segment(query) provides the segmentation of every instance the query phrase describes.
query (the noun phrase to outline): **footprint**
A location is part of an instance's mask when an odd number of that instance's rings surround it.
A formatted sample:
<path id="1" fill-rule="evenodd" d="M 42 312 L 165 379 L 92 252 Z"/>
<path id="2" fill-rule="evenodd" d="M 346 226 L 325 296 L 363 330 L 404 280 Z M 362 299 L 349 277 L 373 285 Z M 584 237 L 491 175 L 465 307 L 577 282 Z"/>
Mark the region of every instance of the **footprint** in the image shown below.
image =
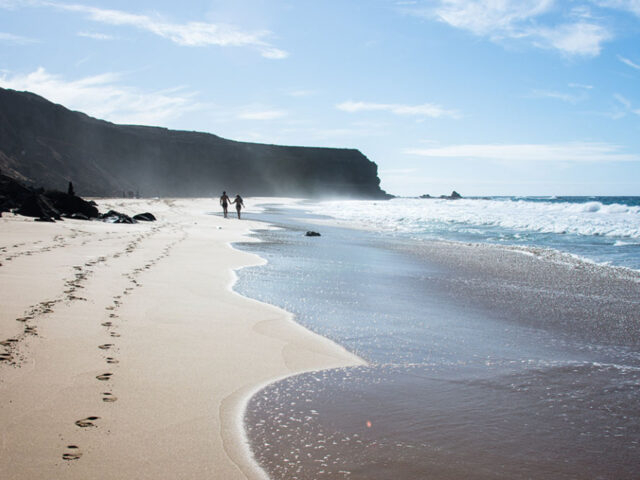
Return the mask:
<path id="1" fill-rule="evenodd" d="M 106 373 L 96 376 L 97 379 L 101 381 L 106 381 L 110 379 L 110 377 L 114 374 L 110 373 Z"/>
<path id="2" fill-rule="evenodd" d="M 77 460 L 83 455 L 80 451 L 78 446 L 74 445 L 69 445 L 66 447 L 68 451 L 62 455 L 63 460 L 67 460 L 68 461 L 73 460 Z"/>
<path id="3" fill-rule="evenodd" d="M 12 360 L 12 356 L 8 353 L 1 353 L 0 356 L 0 361 L 10 361 Z"/>
<path id="4" fill-rule="evenodd" d="M 117 401 L 117 397 L 112 394 L 113 393 L 107 392 L 103 392 L 104 397 L 102 398 L 103 402 L 107 402 L 109 403 Z"/>
<path id="5" fill-rule="evenodd" d="M 104 344 L 97 347 L 103 350 L 107 350 L 111 348 L 114 344 L 111 344 L 107 343 L 109 344 Z"/>
<path id="6" fill-rule="evenodd" d="M 105 327 L 111 327 L 113 325 L 112 322 L 108 321 L 101 324 L 101 325 Z"/>
<path id="7" fill-rule="evenodd" d="M 110 336 L 113 337 L 120 337 L 121 335 L 115 332 L 110 332 Z"/>
<path id="8" fill-rule="evenodd" d="M 83 428 L 96 426 L 93 422 L 101 417 L 92 416 L 81 420 L 76 421 L 75 424 L 79 427 Z"/>
<path id="9" fill-rule="evenodd" d="M 106 359 L 107 363 L 112 364 L 116 364 L 120 362 L 116 359 L 112 357 L 107 357 Z"/>

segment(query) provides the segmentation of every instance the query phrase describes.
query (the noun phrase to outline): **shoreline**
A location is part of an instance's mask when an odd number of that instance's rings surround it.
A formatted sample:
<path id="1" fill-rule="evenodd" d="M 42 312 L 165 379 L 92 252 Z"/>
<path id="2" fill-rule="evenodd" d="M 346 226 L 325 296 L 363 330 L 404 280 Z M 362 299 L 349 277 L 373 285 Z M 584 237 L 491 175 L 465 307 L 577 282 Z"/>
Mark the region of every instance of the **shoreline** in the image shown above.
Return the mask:
<path id="1" fill-rule="evenodd" d="M 634 457 L 640 425 L 637 414 L 638 342 L 638 273 L 590 264 L 542 249 L 535 254 L 491 245 L 433 242 L 381 236 L 355 229 L 325 226 L 320 239 L 306 239 L 304 233 L 313 217 L 276 209 L 257 217 L 284 228 L 257 232 L 262 242 L 239 246 L 269 260 L 267 265 L 244 272 L 237 287 L 241 293 L 292 311 L 299 322 L 370 360 L 370 365 L 301 375 L 273 384 L 252 399 L 246 420 L 255 456 L 273 478 L 348 478 L 359 479 L 410 478 L 529 478 L 540 472 L 555 472 L 556 478 L 633 478 L 634 465 L 627 460 Z M 604 450 L 598 464 L 585 452 Z"/>
<path id="2" fill-rule="evenodd" d="M 0 249 L 3 284 L 0 341 L 18 339 L 1 346 L 10 359 L 0 362 L 0 379 L 2 435 L 0 473 L 8 478 L 155 478 L 169 475 L 174 478 L 265 478 L 249 449 L 243 418 L 249 398 L 267 385 L 303 372 L 360 364 L 364 361 L 337 344 L 299 325 L 287 311 L 244 297 L 233 290 L 237 269 L 254 264 L 259 257 L 233 248 L 235 242 L 250 240 L 247 234 L 261 223 L 206 214 L 219 210 L 216 199 L 100 200 L 100 207 L 121 210 L 126 214 L 149 210 L 160 219 L 154 224 L 113 225 L 96 222 L 69 221 L 43 225 L 21 217 L 1 217 L 4 238 Z"/>

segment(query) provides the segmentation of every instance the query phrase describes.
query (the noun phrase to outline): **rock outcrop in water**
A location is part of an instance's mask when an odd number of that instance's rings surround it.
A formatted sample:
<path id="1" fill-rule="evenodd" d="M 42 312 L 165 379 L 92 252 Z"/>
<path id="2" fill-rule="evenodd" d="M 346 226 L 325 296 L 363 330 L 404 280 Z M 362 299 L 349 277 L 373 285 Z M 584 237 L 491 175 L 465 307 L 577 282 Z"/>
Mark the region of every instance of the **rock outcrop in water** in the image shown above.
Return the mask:
<path id="1" fill-rule="evenodd" d="M 429 194 L 424 194 L 419 197 L 419 198 L 424 199 L 432 199 L 437 198 L 441 199 L 454 200 L 462 198 L 462 197 L 459 193 L 454 190 L 449 196 L 445 195 L 441 195 L 438 197 L 434 197 Z"/>
<path id="2" fill-rule="evenodd" d="M 124 192 L 138 192 L 144 196 L 218 196 L 222 190 L 232 190 L 246 196 L 298 196 L 307 197 L 330 196 L 377 198 L 389 197 L 380 188 L 376 165 L 357 150 L 282 146 L 231 141 L 211 134 L 169 130 L 164 128 L 113 124 L 72 111 L 29 92 L 19 92 L 0 88 L 0 172 L 30 185 L 41 185 L 63 191 L 71 180 L 77 193 L 87 196 L 122 196 Z"/>

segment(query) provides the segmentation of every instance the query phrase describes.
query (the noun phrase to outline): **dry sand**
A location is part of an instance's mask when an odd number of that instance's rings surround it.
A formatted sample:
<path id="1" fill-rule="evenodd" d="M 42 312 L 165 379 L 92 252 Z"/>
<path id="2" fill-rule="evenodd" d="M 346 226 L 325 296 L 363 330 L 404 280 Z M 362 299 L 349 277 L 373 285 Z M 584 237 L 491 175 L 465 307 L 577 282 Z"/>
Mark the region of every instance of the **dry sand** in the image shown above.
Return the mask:
<path id="1" fill-rule="evenodd" d="M 27 218 L 5 214 L 0 220 L 0 479 L 225 479 L 260 478 L 264 475 L 252 462 L 244 437 L 241 420 L 246 398 L 270 380 L 300 372 L 363 363 L 358 357 L 296 324 L 286 312 L 233 293 L 234 269 L 262 262 L 257 256 L 231 249 L 230 242 L 239 241 L 251 228 L 264 228 L 263 224 L 205 214 L 220 211 L 216 200 L 99 200 L 100 211 L 112 208 L 130 214 L 150 211 L 158 217 L 158 222 L 123 225 L 67 220 L 53 224 L 37 223 Z M 246 204 L 255 205 L 255 199 L 247 199 Z"/>

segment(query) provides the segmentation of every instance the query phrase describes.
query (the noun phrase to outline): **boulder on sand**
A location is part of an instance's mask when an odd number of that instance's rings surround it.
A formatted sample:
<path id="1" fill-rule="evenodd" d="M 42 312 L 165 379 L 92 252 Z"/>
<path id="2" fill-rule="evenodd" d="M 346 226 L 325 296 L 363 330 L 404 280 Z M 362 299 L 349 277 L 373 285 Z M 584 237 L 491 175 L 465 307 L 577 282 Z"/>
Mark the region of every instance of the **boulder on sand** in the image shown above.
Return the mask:
<path id="1" fill-rule="evenodd" d="M 107 223 L 121 223 L 132 224 L 137 222 L 129 216 L 120 212 L 113 210 L 109 210 L 107 213 L 99 215 L 99 219 Z"/>
<path id="2" fill-rule="evenodd" d="M 51 201 L 54 207 L 62 214 L 66 216 L 70 216 L 77 215 L 73 218 L 96 218 L 99 216 L 99 212 L 97 208 L 81 198 L 75 195 L 71 195 L 60 191 L 47 191 L 45 194 Z"/>
<path id="3" fill-rule="evenodd" d="M 10 211 L 21 206 L 23 202 L 32 196 L 34 192 L 13 178 L 0 174 L 0 211 Z"/>
<path id="4" fill-rule="evenodd" d="M 16 212 L 21 215 L 43 219 L 60 219 L 60 212 L 55 208 L 47 197 L 42 194 L 33 194 L 25 200 Z"/>
<path id="5" fill-rule="evenodd" d="M 152 214 L 148 212 L 143 213 L 137 214 L 133 216 L 133 219 L 137 221 L 156 221 L 156 217 Z"/>

